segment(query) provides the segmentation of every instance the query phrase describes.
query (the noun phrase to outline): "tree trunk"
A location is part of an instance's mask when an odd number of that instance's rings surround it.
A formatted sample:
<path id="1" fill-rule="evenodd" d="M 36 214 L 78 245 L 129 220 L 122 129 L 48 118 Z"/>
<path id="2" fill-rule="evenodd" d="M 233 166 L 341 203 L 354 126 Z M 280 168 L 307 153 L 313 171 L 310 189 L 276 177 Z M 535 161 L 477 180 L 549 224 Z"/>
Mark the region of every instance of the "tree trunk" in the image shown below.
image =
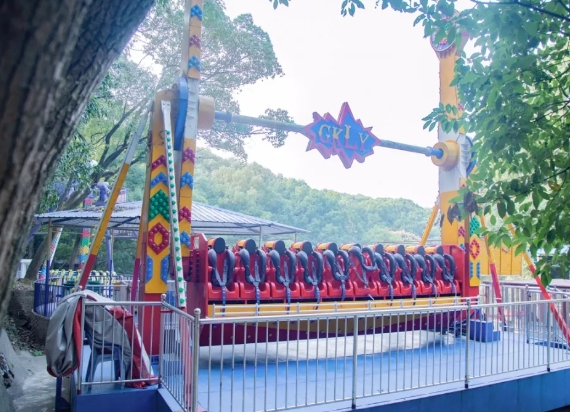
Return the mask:
<path id="1" fill-rule="evenodd" d="M 117 58 L 152 5 L 154 0 L 0 0 L 0 7 L 0 119 L 0 253 L 0 319 L 5 312 L 11 290 L 10 286 L 23 251 L 23 245 L 31 226 L 33 215 L 44 187 L 69 141 L 88 102 L 113 60 Z"/>
<path id="2" fill-rule="evenodd" d="M 39 247 L 35 252 L 32 258 L 32 260 L 28 266 L 25 277 L 26 280 L 37 281 L 38 273 L 46 257 L 46 252 L 47 236 L 45 236 L 42 241 Z"/>

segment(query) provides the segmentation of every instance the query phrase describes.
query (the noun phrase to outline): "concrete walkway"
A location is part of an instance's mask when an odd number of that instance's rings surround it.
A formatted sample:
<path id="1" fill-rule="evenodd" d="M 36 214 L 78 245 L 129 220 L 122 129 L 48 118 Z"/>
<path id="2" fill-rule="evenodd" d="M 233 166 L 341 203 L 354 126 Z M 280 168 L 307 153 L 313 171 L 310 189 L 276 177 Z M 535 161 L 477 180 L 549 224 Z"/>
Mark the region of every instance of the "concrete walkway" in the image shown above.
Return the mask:
<path id="1" fill-rule="evenodd" d="M 14 405 L 17 412 L 54 412 L 55 387 L 56 379 L 47 373 L 45 356 L 33 356 L 27 352 L 19 352 L 18 356 L 21 362 L 21 367 L 25 368 L 28 374 L 24 379 L 22 385 L 22 396 L 14 397 Z"/>
<path id="2" fill-rule="evenodd" d="M 0 353 L 4 356 L 14 375 L 14 379 L 10 388 L 6 391 L 9 399 L 4 399 L 12 402 L 0 402 L 0 410 L 3 412 L 7 411 L 26 412 L 54 412 L 55 387 L 56 379 L 51 376 L 47 373 L 45 356 L 34 356 L 28 352 L 24 351 L 15 351 L 12 346 L 5 331 L 0 329 Z M 0 393 L 0 398 L 4 397 Z"/>

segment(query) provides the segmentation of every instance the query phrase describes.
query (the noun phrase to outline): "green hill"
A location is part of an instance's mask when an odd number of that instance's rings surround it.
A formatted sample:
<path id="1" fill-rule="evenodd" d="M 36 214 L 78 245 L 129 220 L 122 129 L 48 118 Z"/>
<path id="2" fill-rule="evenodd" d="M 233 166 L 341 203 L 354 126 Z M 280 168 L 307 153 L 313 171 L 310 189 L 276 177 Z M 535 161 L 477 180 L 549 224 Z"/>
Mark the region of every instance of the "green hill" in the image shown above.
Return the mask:
<path id="1" fill-rule="evenodd" d="M 197 156 L 196 166 L 194 199 L 200 202 L 309 230 L 301 239 L 313 242 L 362 243 L 385 242 L 417 242 L 422 234 L 430 211 L 406 199 L 373 198 L 339 193 L 334 191 L 312 189 L 303 181 L 277 175 L 256 163 L 245 165 L 236 160 L 218 157 L 208 150 L 200 150 Z M 134 240 L 116 239 L 114 245 L 114 264 L 118 273 L 132 273 L 135 254 L 135 244 Z M 142 200 L 145 172 L 145 165 L 137 164 L 130 169 L 125 185 L 129 192 L 129 201 Z M 67 229 L 62 236 L 56 255 L 55 268 L 67 267 L 76 235 Z M 106 250 L 102 247 L 95 267 L 100 270 L 106 270 Z M 227 238 L 231 243 L 237 239 Z M 437 236 L 435 228 L 432 236 Z"/>
<path id="2" fill-rule="evenodd" d="M 429 210 L 421 207 L 410 200 L 402 199 L 376 199 L 364 196 L 344 194 L 328 190 L 311 189 L 304 181 L 282 177 L 255 163 L 244 165 L 235 160 L 221 158 L 205 150 L 201 150 L 196 163 L 195 200 L 205 203 L 305 229 L 311 231 L 304 238 L 313 242 L 322 241 L 334 241 L 339 243 L 356 242 L 369 243 L 383 241 L 411 240 L 421 236 L 429 215 Z"/>

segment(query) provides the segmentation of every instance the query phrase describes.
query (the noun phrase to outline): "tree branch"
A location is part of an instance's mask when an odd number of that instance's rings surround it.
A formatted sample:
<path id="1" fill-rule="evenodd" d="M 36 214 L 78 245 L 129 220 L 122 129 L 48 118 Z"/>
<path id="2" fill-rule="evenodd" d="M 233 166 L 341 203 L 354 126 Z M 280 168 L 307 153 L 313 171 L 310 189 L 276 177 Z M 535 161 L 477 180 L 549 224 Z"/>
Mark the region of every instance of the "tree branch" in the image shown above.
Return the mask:
<path id="1" fill-rule="evenodd" d="M 558 2 L 566 11 L 570 13 L 570 9 L 562 0 L 558 0 Z"/>
<path id="2" fill-rule="evenodd" d="M 548 15 L 552 17 L 560 19 L 565 21 L 570 22 L 570 18 L 532 5 L 532 4 L 525 3 L 517 1 L 490 2 L 484 1 L 474 0 L 470 0 L 474 3 L 480 5 L 502 6 L 505 5 L 515 5 L 523 7 L 528 9 L 534 11 Z"/>
<path id="3" fill-rule="evenodd" d="M 123 114 L 119 120 L 107 133 L 104 138 L 105 144 L 105 148 L 102 153 L 99 160 L 99 164 L 105 163 L 106 157 L 109 149 L 111 138 L 128 118 L 129 118 L 131 114 L 140 109 L 142 105 L 144 105 L 147 100 L 148 99 L 144 98 L 127 111 L 123 113 Z"/>

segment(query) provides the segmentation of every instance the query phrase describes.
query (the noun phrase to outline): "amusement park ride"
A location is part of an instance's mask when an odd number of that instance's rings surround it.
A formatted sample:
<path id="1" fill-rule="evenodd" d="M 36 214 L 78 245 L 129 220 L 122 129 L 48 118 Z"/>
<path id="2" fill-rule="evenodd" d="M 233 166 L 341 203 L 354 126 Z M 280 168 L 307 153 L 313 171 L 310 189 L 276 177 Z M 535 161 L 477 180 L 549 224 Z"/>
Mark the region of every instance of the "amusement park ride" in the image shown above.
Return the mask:
<path id="1" fill-rule="evenodd" d="M 477 164 L 471 150 L 472 142 L 463 131 L 445 133 L 440 126 L 436 145 L 425 148 L 379 139 L 353 115 L 348 104 L 344 102 L 337 120 L 329 114 L 322 116 L 315 113 L 313 122 L 306 126 L 217 112 L 212 98 L 199 95 L 201 62 L 202 0 L 190 0 L 187 5 L 181 77 L 177 87 L 157 92 L 152 109 L 146 182 L 133 283 L 138 286 L 139 300 L 158 301 L 167 293 L 168 280 L 173 279 L 176 286 L 176 302 L 179 307 L 192 313 L 197 307 L 205 317 L 242 315 L 255 316 L 284 313 L 315 313 L 401 306 L 451 305 L 466 298 L 477 299 L 482 275 L 492 274 L 496 296 L 500 298 L 498 275 L 520 274 L 522 269 L 521 256 L 506 248 L 489 248 L 476 231 L 485 221 L 475 214 L 462 221 L 452 220 L 448 213 L 453 206 L 452 200 Z M 194 184 L 194 165 L 198 130 L 209 130 L 215 121 L 235 122 L 274 128 L 300 133 L 310 139 L 307 150 L 316 149 L 326 158 L 337 155 L 347 169 L 373 154 L 376 146 L 426 155 L 439 169 L 439 195 L 420 243 L 416 246 L 371 244 L 336 244 L 327 239 L 323 243 L 297 242 L 290 245 L 278 239 L 259 245 L 250 238 L 229 246 L 222 237 L 207 239 L 203 234 L 193 233 L 191 215 Z M 461 45 L 445 40 L 431 43 L 440 63 L 440 102 L 462 111 L 455 86 L 450 86 L 458 53 L 469 37 L 464 34 Z M 134 138 L 108 202 L 77 287 L 84 290 L 138 140 Z M 201 344 L 244 343 L 253 342 L 246 330 L 236 331 L 236 337 L 219 330 L 201 334 Z M 441 244 L 428 246 L 426 242 L 439 211 L 441 218 Z M 297 339 L 309 338 L 323 333 L 318 322 L 294 333 Z M 378 328 L 378 333 L 402 330 L 414 326 L 396 318 L 395 323 Z M 272 335 L 260 333 L 260 339 L 274 339 L 288 331 L 275 327 L 279 332 Z M 159 322 L 158 317 L 146 316 L 143 310 L 142 319 L 145 323 Z M 157 353 L 158 347 L 148 347 L 148 336 L 142 336 L 150 354 Z M 158 323 L 144 330 L 159 330 Z M 139 137 L 145 124 L 144 118 L 139 126 Z"/>

